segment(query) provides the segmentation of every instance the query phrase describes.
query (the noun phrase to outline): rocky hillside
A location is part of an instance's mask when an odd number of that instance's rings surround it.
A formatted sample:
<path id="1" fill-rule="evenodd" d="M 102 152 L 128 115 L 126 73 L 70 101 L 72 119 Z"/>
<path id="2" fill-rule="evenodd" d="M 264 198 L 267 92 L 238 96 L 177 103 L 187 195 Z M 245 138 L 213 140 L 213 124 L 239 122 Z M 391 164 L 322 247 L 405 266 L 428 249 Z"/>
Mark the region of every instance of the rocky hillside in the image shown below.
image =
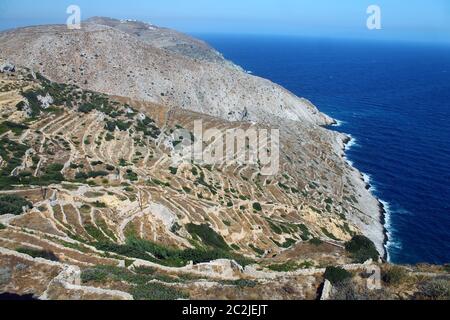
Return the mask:
<path id="1" fill-rule="evenodd" d="M 0 34 L 0 64 L 5 66 L 0 76 L 0 292 L 30 294 L 43 299 L 138 299 L 213 298 L 236 299 L 270 298 L 285 299 L 316 299 L 327 274 L 326 266 L 338 266 L 352 275 L 352 287 L 361 289 L 362 273 L 369 265 L 391 270 L 377 260 L 384 254 L 384 237 L 379 204 L 367 189 L 360 173 L 349 165 L 344 157 L 344 146 L 349 137 L 318 126 L 333 122 L 312 105 L 269 81 L 248 75 L 226 61 L 207 58 L 214 50 L 199 42 L 170 31 L 141 23 L 96 18 L 83 25 L 83 31 L 69 31 L 59 25 L 25 28 Z M 195 139 L 193 123 L 201 119 L 205 129 L 216 128 L 223 134 L 230 129 L 280 129 L 280 171 L 270 176 L 261 175 L 261 163 L 243 166 L 238 163 L 210 165 L 185 162 L 181 165 L 174 165 L 180 147 Z M 421 292 L 418 286 L 408 291 L 397 285 L 377 296 L 410 298 Z M 174 44 L 185 41 L 192 51 L 178 50 Z M 430 278 L 445 276 L 445 268 L 436 268 Z M 417 269 L 405 269 L 405 278 L 416 277 Z M 349 288 L 328 291 L 328 299 Z M 178 136 L 178 130 L 186 130 L 188 138 Z M 203 50 L 202 58 L 192 55 Z"/>
<path id="2" fill-rule="evenodd" d="M 234 121 L 253 121 L 271 123 L 274 118 L 288 119 L 311 124 L 325 124 L 333 122 L 330 118 L 322 114 L 309 102 L 299 98 L 281 87 L 267 80 L 252 76 L 226 64 L 219 64 L 195 59 L 183 51 L 174 51 L 160 44 L 164 41 L 152 39 L 147 33 L 137 37 L 133 31 L 136 23 L 128 22 L 113 27 L 92 23 L 84 23 L 81 30 L 68 30 L 66 26 L 43 26 L 18 29 L 0 34 L 0 57 L 7 59 L 14 57 L 14 63 L 31 68 L 54 81 L 77 85 L 83 88 L 112 95 L 125 96 L 138 100 L 161 104 L 170 107 L 177 107 Z M 162 35 L 163 39 L 171 38 L 166 31 Z"/>
<path id="3" fill-rule="evenodd" d="M 167 50 L 173 53 L 201 61 L 218 63 L 218 64 L 231 66 L 238 68 L 240 67 L 234 65 L 230 62 L 225 60 L 221 53 L 220 53 L 203 41 L 193 38 L 187 35 L 168 28 L 162 28 L 151 24 L 138 21 L 126 20 L 120 20 L 103 17 L 94 17 L 84 21 L 87 23 L 102 25 L 111 27 L 134 36 L 135 36 L 154 47 Z"/>

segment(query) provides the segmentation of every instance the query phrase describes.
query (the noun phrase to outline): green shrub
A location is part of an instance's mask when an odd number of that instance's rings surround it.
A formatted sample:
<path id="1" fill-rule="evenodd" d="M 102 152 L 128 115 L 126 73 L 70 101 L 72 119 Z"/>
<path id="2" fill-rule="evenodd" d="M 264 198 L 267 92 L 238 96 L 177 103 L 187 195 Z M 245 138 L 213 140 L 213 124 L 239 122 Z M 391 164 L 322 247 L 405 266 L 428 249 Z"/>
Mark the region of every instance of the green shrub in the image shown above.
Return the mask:
<path id="1" fill-rule="evenodd" d="M 259 212 L 262 211 L 262 208 L 260 203 L 256 202 L 254 203 L 253 204 L 253 208 L 254 210 Z"/>
<path id="2" fill-rule="evenodd" d="M 99 201 L 95 201 L 97 202 L 92 203 L 93 206 L 97 208 L 107 208 L 107 205 L 104 203 Z"/>
<path id="3" fill-rule="evenodd" d="M 423 283 L 419 285 L 420 290 L 420 294 L 429 299 L 434 300 L 450 300 L 450 281 L 445 278 L 436 278 L 431 280 L 430 280 Z"/>
<path id="4" fill-rule="evenodd" d="M 300 236 L 303 241 L 307 241 L 310 237 L 311 235 L 309 230 L 307 226 L 303 224 L 299 224 L 298 227 L 299 231 L 300 229 L 301 234 Z"/>
<path id="5" fill-rule="evenodd" d="M 346 270 L 340 267 L 327 267 L 325 272 L 324 274 L 324 278 L 328 280 L 334 285 L 341 283 L 351 278 L 352 278 L 352 274 Z"/>
<path id="6" fill-rule="evenodd" d="M 90 268 L 82 271 L 81 276 L 81 281 L 84 283 L 94 282 L 101 283 L 105 282 L 107 279 L 109 274 L 106 270 L 99 268 Z"/>
<path id="7" fill-rule="evenodd" d="M 257 247 L 252 244 L 249 244 L 249 247 L 256 253 L 261 256 L 265 254 L 265 251 Z"/>
<path id="8" fill-rule="evenodd" d="M 2 134 L 9 131 L 13 132 L 15 135 L 19 135 L 22 134 L 23 131 L 29 128 L 29 127 L 25 125 L 12 122 L 8 121 L 3 121 L 5 122 L 0 123 L 0 134 Z"/>
<path id="9" fill-rule="evenodd" d="M 0 230 L 3 230 L 7 228 L 6 226 L 0 223 Z"/>
<path id="10" fill-rule="evenodd" d="M 41 258 L 52 261 L 59 261 L 58 257 L 52 252 L 50 251 L 43 250 L 39 250 L 28 248 L 18 248 L 16 251 L 20 253 L 26 254 L 34 258 Z"/>
<path id="11" fill-rule="evenodd" d="M 316 246 L 319 246 L 323 244 L 323 241 L 321 239 L 317 238 L 313 238 L 309 240 L 309 243 Z"/>
<path id="12" fill-rule="evenodd" d="M 152 242 L 142 239 L 138 239 L 133 236 L 128 236 L 126 244 L 122 245 L 109 242 L 100 242 L 92 244 L 98 249 L 104 251 L 113 252 L 120 255 L 149 261 L 167 266 L 176 267 L 183 267 L 190 261 L 196 264 L 219 259 L 232 259 L 243 266 L 253 263 L 253 261 L 239 255 L 220 249 L 214 249 L 208 250 L 195 248 L 183 250 L 168 248 Z"/>
<path id="13" fill-rule="evenodd" d="M 138 175 L 130 169 L 129 168 L 126 172 L 126 174 L 124 176 L 125 179 L 132 181 L 137 181 L 138 179 Z"/>
<path id="14" fill-rule="evenodd" d="M 329 238 L 337 241 L 340 239 L 338 239 L 330 232 L 325 228 L 323 226 L 321 229 L 324 235 Z"/>
<path id="15" fill-rule="evenodd" d="M 138 285 L 131 290 L 132 295 L 135 300 L 170 300 L 185 299 L 189 298 L 189 295 L 178 290 L 174 288 L 169 287 L 159 283 L 148 283 L 146 284 Z"/>
<path id="16" fill-rule="evenodd" d="M 223 280 L 219 282 L 223 285 L 228 285 L 235 286 L 241 288 L 254 288 L 258 284 L 256 281 L 252 280 L 243 279 L 240 279 L 236 280 Z"/>
<path id="17" fill-rule="evenodd" d="M 88 179 L 89 178 L 91 178 L 104 177 L 109 175 L 109 173 L 105 171 L 92 171 L 87 174 Z"/>
<path id="18" fill-rule="evenodd" d="M 199 237 L 205 245 L 215 248 L 221 249 L 226 251 L 230 249 L 226 243 L 222 236 L 217 233 L 206 224 L 198 225 L 190 223 L 191 224 L 186 225 L 186 229 L 191 235 L 195 235 Z"/>
<path id="19" fill-rule="evenodd" d="M 88 175 L 86 173 L 82 172 L 77 172 L 75 175 L 75 179 L 78 180 L 82 180 L 80 181 L 88 179 Z"/>
<path id="20" fill-rule="evenodd" d="M 276 272 L 287 272 L 294 271 L 299 269 L 298 264 L 294 261 L 288 261 L 288 262 L 281 264 L 277 264 L 269 265 L 268 268 L 269 269 Z"/>
<path id="21" fill-rule="evenodd" d="M 345 248 L 351 255 L 354 260 L 359 263 L 363 263 L 371 258 L 374 261 L 378 261 L 379 257 L 379 254 L 373 242 L 365 236 L 358 235 L 353 237 L 350 241 L 346 243 Z"/>
<path id="22" fill-rule="evenodd" d="M 281 228 L 273 222 L 269 220 L 268 221 L 269 225 L 273 232 L 275 232 L 275 233 L 280 235 L 284 233 L 283 232 Z"/>
<path id="23" fill-rule="evenodd" d="M 25 199 L 19 196 L 15 195 L 0 195 L 0 215 L 8 214 L 19 215 L 23 213 L 23 207 L 25 207 L 32 208 L 33 207 L 32 203 Z"/>
<path id="24" fill-rule="evenodd" d="M 79 105 L 78 111 L 84 113 L 88 113 L 95 109 L 95 106 L 91 104 L 84 104 L 80 106 Z"/>
<path id="25" fill-rule="evenodd" d="M 108 238 L 102 233 L 100 229 L 91 224 L 85 224 L 84 227 L 87 233 L 97 241 L 108 241 Z"/>
<path id="26" fill-rule="evenodd" d="M 387 270 L 383 272 L 382 277 L 383 281 L 388 284 L 390 285 L 394 285 L 399 284 L 407 277 L 407 273 L 404 268 L 397 266 L 392 266 L 387 269 Z"/>
<path id="27" fill-rule="evenodd" d="M 314 263 L 310 261 L 305 261 L 301 263 L 298 263 L 294 261 L 288 261 L 288 262 L 281 264 L 277 264 L 269 265 L 268 268 L 269 269 L 276 272 L 288 272 L 295 271 L 301 269 L 308 269 L 314 267 Z"/>

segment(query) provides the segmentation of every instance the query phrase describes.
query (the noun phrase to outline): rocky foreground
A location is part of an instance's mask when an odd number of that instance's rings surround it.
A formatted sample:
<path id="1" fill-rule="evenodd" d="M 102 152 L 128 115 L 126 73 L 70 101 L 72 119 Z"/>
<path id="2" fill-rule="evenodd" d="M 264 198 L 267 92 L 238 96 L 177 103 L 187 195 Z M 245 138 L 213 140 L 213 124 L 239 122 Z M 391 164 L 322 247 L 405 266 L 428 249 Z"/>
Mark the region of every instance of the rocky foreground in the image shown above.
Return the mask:
<path id="1" fill-rule="evenodd" d="M 19 294 L 30 294 L 39 299 L 173 299 L 180 298 L 265 299 L 366 298 L 431 298 L 430 289 L 448 284 L 445 267 L 393 267 L 382 263 L 384 236 L 379 203 L 368 191 L 360 173 L 345 162 L 343 149 L 348 137 L 321 127 L 334 122 L 307 101 L 266 80 L 247 74 L 204 43 L 173 31 L 142 23 L 95 18 L 84 24 L 82 30 L 68 30 L 62 26 L 39 26 L 0 33 L 0 116 L 0 257 L 0 291 Z M 217 128 L 222 132 L 234 128 L 280 129 L 280 172 L 271 176 L 260 175 L 260 164 L 242 166 L 238 164 L 204 165 L 188 162 L 175 167 L 176 148 L 185 141 L 175 133 L 180 129 L 193 133 L 195 120 L 201 119 L 205 128 Z M 373 267 L 381 268 L 385 285 L 382 289 L 368 291 L 365 284 Z"/>

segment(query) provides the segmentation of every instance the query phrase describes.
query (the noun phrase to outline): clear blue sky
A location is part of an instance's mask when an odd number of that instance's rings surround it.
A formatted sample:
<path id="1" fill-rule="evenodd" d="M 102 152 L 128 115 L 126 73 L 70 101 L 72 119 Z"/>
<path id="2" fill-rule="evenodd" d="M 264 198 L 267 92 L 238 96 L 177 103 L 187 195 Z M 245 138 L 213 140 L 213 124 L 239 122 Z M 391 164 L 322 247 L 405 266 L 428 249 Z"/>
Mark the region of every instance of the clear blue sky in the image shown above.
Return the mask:
<path id="1" fill-rule="evenodd" d="M 197 33 L 291 34 L 309 36 L 334 37 L 351 37 L 439 41 L 450 42 L 450 0 L 282 0 L 113 0 L 0 0 L 0 29 L 10 28 L 34 24 L 65 23 L 67 16 L 65 11 L 69 4 L 78 4 L 82 10 L 82 19 L 97 15 L 119 18 L 137 19 L 163 26 L 172 27 L 184 32 Z M 383 30 L 368 31 L 366 27 L 367 14 L 365 9 L 372 4 L 380 5 L 382 12 L 382 22 Z"/>

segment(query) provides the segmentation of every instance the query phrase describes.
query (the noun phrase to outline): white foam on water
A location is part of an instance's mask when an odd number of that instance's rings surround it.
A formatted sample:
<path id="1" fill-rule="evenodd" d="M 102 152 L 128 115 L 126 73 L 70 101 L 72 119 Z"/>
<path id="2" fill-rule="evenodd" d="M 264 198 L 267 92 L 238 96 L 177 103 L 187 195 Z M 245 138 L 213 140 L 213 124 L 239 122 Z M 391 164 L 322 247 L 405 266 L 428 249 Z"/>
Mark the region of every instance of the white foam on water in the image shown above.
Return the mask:
<path id="1" fill-rule="evenodd" d="M 375 185 L 374 185 L 372 176 L 370 174 L 362 173 L 363 179 L 365 183 L 365 184 L 370 186 L 369 191 L 373 193 L 375 193 L 377 190 Z"/>
<path id="2" fill-rule="evenodd" d="M 355 139 L 352 135 L 347 135 L 350 137 L 350 141 L 345 145 L 345 151 L 349 151 L 352 147 L 359 145 L 357 143 L 356 137 Z"/>
<path id="3" fill-rule="evenodd" d="M 385 246 L 385 247 L 387 254 L 387 259 L 389 263 L 391 260 L 390 253 L 390 249 L 395 249 L 399 250 L 402 249 L 402 245 L 400 241 L 393 238 L 393 232 L 392 234 L 393 229 L 391 220 L 392 216 L 392 210 L 390 205 L 387 201 L 380 200 L 384 207 L 385 213 L 385 227 L 388 237 L 388 241 Z"/>
<path id="4" fill-rule="evenodd" d="M 332 127 L 340 127 L 346 122 L 339 120 L 335 119 L 336 123 L 332 124 Z"/>

